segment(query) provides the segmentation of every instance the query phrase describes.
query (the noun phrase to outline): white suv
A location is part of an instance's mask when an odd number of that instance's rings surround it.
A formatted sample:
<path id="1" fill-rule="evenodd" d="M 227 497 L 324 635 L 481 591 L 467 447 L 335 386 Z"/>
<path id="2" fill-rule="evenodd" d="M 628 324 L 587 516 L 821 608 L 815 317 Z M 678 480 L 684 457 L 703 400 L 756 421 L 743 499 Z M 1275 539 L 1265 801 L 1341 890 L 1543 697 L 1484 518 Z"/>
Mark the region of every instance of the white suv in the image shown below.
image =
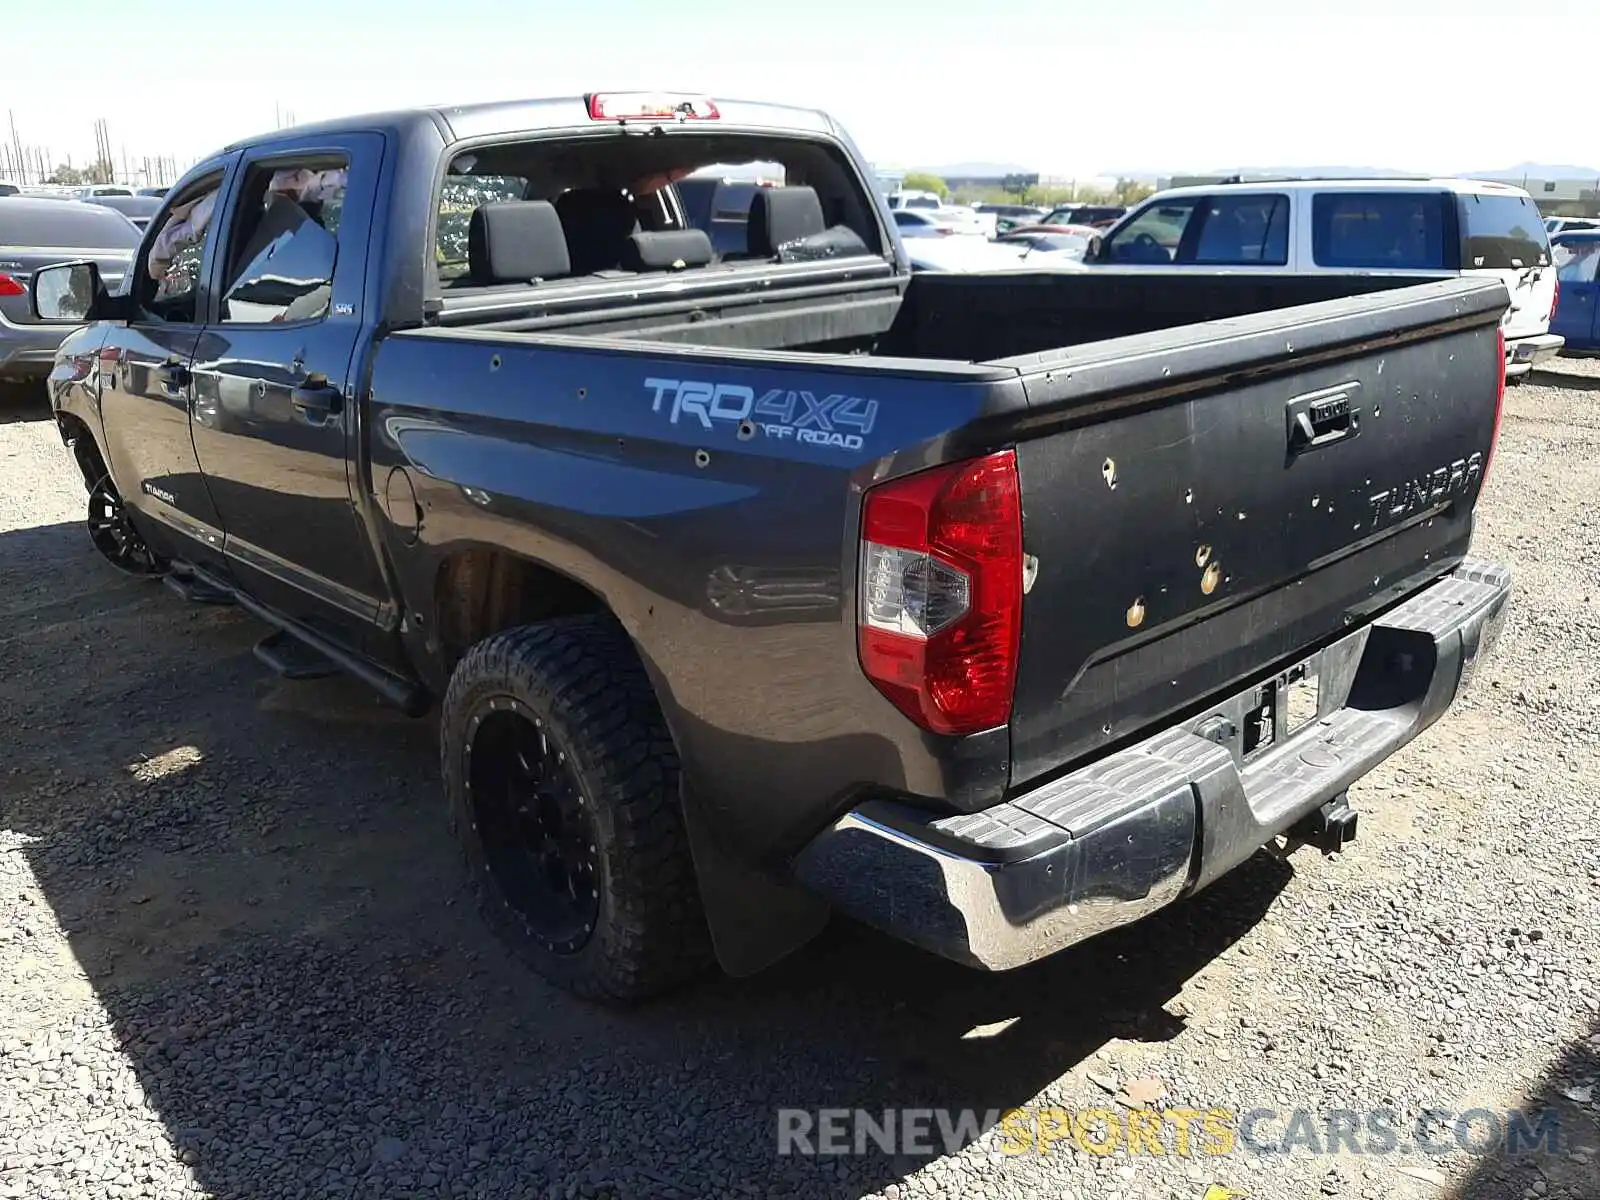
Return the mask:
<path id="1" fill-rule="evenodd" d="M 1548 332 L 1557 297 L 1557 281 L 1544 221 L 1526 191 L 1507 185 L 1481 181 L 1380 179 L 1232 183 L 1174 189 L 1160 193 L 1133 210 L 1107 232 L 1092 262 L 1126 268 L 1188 266 L 1223 269 L 1247 268 L 1302 274 L 1384 273 L 1435 276 L 1444 273 L 1491 274 L 1505 281 L 1512 302 L 1503 320 L 1509 378 L 1517 378 L 1561 351 L 1563 339 Z"/>

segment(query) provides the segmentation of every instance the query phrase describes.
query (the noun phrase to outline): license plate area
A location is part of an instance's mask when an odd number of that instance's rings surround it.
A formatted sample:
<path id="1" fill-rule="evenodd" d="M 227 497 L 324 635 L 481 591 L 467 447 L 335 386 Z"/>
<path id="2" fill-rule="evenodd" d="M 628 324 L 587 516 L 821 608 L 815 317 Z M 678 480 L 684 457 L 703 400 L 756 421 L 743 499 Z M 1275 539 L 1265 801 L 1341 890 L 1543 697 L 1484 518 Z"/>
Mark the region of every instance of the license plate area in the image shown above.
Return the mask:
<path id="1" fill-rule="evenodd" d="M 1240 763 L 1250 761 L 1282 745 L 1316 722 L 1320 714 L 1322 698 L 1322 656 L 1319 652 L 1235 697 L 1220 709 L 1202 718 L 1191 727 L 1195 733 L 1229 749 Z"/>
<path id="2" fill-rule="evenodd" d="M 1318 718 L 1320 699 L 1319 677 L 1314 659 L 1300 664 L 1286 673 L 1279 689 L 1283 700 L 1283 737 L 1290 737 Z"/>

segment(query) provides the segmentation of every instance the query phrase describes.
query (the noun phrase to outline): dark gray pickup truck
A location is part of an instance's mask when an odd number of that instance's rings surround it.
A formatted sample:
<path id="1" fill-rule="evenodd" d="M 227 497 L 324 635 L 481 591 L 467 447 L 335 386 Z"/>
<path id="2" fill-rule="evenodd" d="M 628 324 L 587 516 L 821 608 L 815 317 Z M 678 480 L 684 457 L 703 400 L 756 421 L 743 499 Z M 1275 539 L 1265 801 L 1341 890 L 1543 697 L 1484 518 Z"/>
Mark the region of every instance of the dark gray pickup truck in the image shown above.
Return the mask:
<path id="1" fill-rule="evenodd" d="M 581 994 L 624 1000 L 665 989 L 715 956 L 734 974 L 755 971 L 803 943 L 837 910 L 978 968 L 1003 969 L 1034 960 L 1196 892 L 1279 835 L 1334 850 L 1355 831 L 1346 788 L 1443 713 L 1499 631 L 1511 587 L 1505 570 L 1468 558 L 1474 510 L 1499 430 L 1506 289 L 1498 282 L 1216 273 L 912 275 L 861 157 L 833 120 L 814 112 L 685 96 L 606 95 L 393 113 L 282 131 L 226 148 L 173 187 L 115 296 L 87 262 L 37 271 L 31 290 L 38 317 L 74 323 L 50 376 L 56 418 L 88 485 L 93 540 L 122 569 L 159 575 L 189 600 L 236 603 L 273 627 L 257 656 L 289 677 L 347 670 L 417 716 L 437 706 L 448 807 L 491 921 L 540 972 Z M 688 176 L 755 180 L 748 211 L 719 213 L 718 249 L 675 192 Z"/>

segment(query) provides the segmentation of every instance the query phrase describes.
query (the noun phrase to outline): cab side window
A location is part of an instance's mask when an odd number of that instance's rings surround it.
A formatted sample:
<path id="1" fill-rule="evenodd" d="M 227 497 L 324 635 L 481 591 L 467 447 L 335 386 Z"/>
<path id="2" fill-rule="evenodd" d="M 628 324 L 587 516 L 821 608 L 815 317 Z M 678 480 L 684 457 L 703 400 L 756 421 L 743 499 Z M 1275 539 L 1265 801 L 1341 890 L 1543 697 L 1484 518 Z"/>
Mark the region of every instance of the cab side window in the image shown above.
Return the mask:
<path id="1" fill-rule="evenodd" d="M 338 248 L 338 231 L 348 180 L 348 162 L 342 159 L 322 159 L 300 162 L 276 162 L 252 168 L 245 181 L 229 237 L 228 256 L 219 315 L 222 322 L 258 324 L 318 320 L 329 313 Z"/>
<path id="2" fill-rule="evenodd" d="M 197 305 L 205 251 L 211 235 L 212 219 L 219 195 L 221 180 L 219 175 L 185 191 L 163 214 L 136 273 L 136 296 L 146 313 L 157 320 L 174 323 L 194 323 L 198 320 Z"/>
<path id="3" fill-rule="evenodd" d="M 1288 260 L 1289 199 L 1285 195 L 1226 194 L 1210 198 L 1203 206 L 1204 223 L 1200 230 L 1193 261 L 1200 265 L 1219 265 L 1285 266 Z"/>
<path id="4" fill-rule="evenodd" d="M 1197 198 L 1189 197 L 1150 205 L 1105 241 L 1102 261 L 1120 264 L 1141 265 L 1167 265 L 1176 260 L 1180 244 L 1195 212 Z"/>

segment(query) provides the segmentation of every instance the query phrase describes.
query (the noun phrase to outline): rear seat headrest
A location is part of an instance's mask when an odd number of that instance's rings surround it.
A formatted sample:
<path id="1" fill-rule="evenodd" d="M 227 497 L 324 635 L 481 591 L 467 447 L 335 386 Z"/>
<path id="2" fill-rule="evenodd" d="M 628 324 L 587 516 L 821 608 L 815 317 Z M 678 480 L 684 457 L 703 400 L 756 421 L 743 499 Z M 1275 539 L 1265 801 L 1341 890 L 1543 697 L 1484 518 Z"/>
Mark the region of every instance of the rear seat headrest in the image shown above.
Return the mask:
<path id="1" fill-rule="evenodd" d="M 715 254 L 708 234 L 700 228 L 654 232 L 637 232 L 630 235 L 624 247 L 621 264 L 624 269 L 635 271 L 654 271 L 703 266 L 712 262 Z"/>
<path id="2" fill-rule="evenodd" d="M 777 257 L 783 245 L 821 233 L 825 228 L 822 206 L 815 190 L 809 187 L 758 188 L 753 198 L 748 219 L 749 252 L 756 257 Z"/>
<path id="3" fill-rule="evenodd" d="M 633 202 L 619 190 L 602 188 L 575 188 L 561 194 L 555 201 L 555 209 L 564 230 L 573 274 L 584 275 L 620 267 L 624 243 L 629 235 L 639 229 L 638 211 Z"/>
<path id="4" fill-rule="evenodd" d="M 493 201 L 477 207 L 471 215 L 468 234 L 469 276 L 475 284 L 485 285 L 528 281 L 569 275 L 571 264 L 561 223 L 553 206 L 546 201 Z"/>

